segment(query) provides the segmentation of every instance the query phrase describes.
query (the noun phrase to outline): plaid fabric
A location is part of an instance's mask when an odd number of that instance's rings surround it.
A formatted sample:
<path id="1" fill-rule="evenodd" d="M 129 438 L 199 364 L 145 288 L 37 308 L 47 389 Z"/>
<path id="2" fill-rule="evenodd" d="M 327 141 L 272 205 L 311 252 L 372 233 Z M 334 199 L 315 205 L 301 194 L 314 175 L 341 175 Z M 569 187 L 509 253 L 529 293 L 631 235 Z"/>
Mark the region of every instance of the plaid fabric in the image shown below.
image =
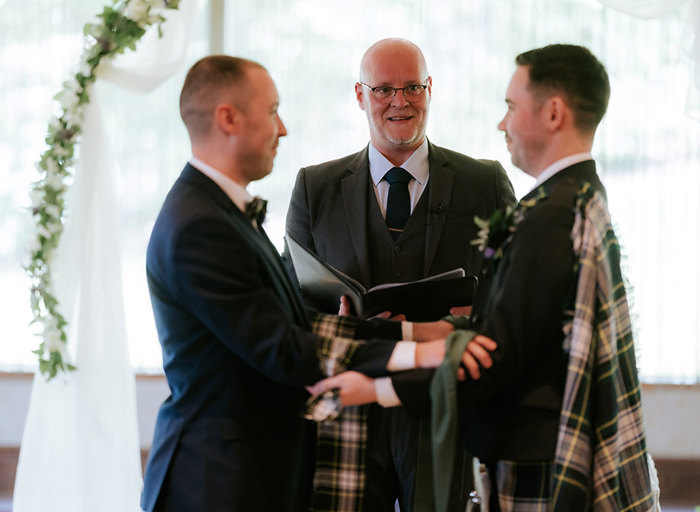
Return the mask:
<path id="1" fill-rule="evenodd" d="M 574 314 L 565 327 L 564 348 L 569 352 L 569 363 L 553 471 L 552 510 L 639 511 L 656 510 L 658 499 L 652 487 L 641 408 L 641 397 L 628 304 L 620 263 L 620 251 L 604 198 L 585 183 L 577 200 L 572 238 L 575 252 L 579 258 L 578 279 Z"/>
<path id="2" fill-rule="evenodd" d="M 306 417 L 322 421 L 318 424 L 317 439 L 316 468 L 313 485 L 312 510 L 316 512 L 353 512 L 361 510 L 364 485 L 365 446 L 367 437 L 366 418 L 366 406 L 344 407 L 340 416 L 339 401 L 333 401 L 332 392 L 327 392 L 330 396 L 316 400 L 311 409 L 307 408 Z M 324 373 L 329 376 L 342 372 L 347 367 L 358 344 L 364 342 L 352 339 L 355 334 L 355 320 L 351 317 L 317 314 L 312 319 L 312 331 L 322 337 L 323 342 L 319 350 L 319 355 Z"/>
<path id="3" fill-rule="evenodd" d="M 501 512 L 549 512 L 552 461 L 534 462 L 524 462 L 498 461 L 496 471 L 496 478 L 499 494 L 499 504 Z M 484 498 L 488 503 L 488 490 L 491 483 L 486 473 L 482 474 Z"/>
<path id="4" fill-rule="evenodd" d="M 556 451 L 554 460 L 535 464 L 500 460 L 495 469 L 501 512 L 550 511 L 554 512 L 591 511 L 659 511 L 658 489 L 653 462 L 647 452 L 641 413 L 641 399 L 627 298 L 620 266 L 620 252 L 604 198 L 585 183 L 578 194 L 572 238 L 575 253 L 578 257 L 576 300 L 564 326 L 565 338 L 564 347 L 570 355 Z M 485 478 L 485 487 L 493 484 Z"/>
<path id="5" fill-rule="evenodd" d="M 335 421 L 318 424 L 316 466 L 313 487 L 312 510 L 316 512 L 353 512 L 361 510 L 365 478 L 365 451 L 367 435 L 366 418 L 366 407 L 362 406 L 344 407 L 342 413 Z"/>

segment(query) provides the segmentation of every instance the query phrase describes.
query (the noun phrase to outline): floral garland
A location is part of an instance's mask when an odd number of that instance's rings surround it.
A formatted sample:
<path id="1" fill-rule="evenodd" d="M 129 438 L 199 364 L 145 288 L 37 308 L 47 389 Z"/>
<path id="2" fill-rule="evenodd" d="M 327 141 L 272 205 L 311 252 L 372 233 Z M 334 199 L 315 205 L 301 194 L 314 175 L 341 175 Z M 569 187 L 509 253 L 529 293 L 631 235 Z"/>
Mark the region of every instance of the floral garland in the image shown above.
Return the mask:
<path id="1" fill-rule="evenodd" d="M 42 176 L 31 188 L 32 211 L 36 224 L 36 233 L 30 243 L 30 260 L 26 267 L 31 279 L 31 291 L 30 298 L 33 315 L 33 323 L 43 324 L 42 340 L 38 348 L 32 352 L 39 357 L 39 371 L 50 380 L 59 372 L 76 369 L 68 362 L 67 351 L 66 321 L 59 311 L 59 305 L 52 288 L 51 264 L 62 233 L 64 224 L 65 196 L 68 186 L 66 182 L 71 175 L 70 169 L 74 164 L 75 149 L 78 143 L 86 107 L 89 102 L 88 86 L 96 81 L 96 71 L 103 58 L 112 58 L 128 49 L 135 50 L 135 46 L 150 26 L 157 24 L 160 36 L 161 25 L 165 20 L 164 9 L 178 9 L 179 0 L 115 0 L 112 6 L 105 6 L 98 23 L 84 25 L 86 44 L 79 63 L 78 71 L 71 80 L 64 82 L 63 88 L 56 96 L 61 108 L 61 115 L 50 119 L 46 141 L 49 147 L 41 156 L 37 168 Z"/>

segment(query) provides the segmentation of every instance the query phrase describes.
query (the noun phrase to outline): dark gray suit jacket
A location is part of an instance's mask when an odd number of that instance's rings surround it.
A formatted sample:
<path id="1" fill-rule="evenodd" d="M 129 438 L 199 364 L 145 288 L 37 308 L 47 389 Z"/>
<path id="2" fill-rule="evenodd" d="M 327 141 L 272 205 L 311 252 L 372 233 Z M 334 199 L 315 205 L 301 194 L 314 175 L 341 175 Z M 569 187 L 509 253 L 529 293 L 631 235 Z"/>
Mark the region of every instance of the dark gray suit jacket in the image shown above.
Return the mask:
<path id="1" fill-rule="evenodd" d="M 287 216 L 287 233 L 318 255 L 320 259 L 345 273 L 367 286 L 375 284 L 372 280 L 367 226 L 368 202 L 377 200 L 369 194 L 369 171 L 368 146 L 361 151 L 330 162 L 303 168 L 299 171 Z M 423 278 L 462 266 L 468 274 L 476 274 L 480 267 L 480 255 L 470 243 L 477 233 L 473 216 L 488 217 L 495 210 L 515 202 L 513 189 L 502 166 L 496 161 L 476 160 L 456 152 L 429 143 L 428 219 L 426 226 Z"/>

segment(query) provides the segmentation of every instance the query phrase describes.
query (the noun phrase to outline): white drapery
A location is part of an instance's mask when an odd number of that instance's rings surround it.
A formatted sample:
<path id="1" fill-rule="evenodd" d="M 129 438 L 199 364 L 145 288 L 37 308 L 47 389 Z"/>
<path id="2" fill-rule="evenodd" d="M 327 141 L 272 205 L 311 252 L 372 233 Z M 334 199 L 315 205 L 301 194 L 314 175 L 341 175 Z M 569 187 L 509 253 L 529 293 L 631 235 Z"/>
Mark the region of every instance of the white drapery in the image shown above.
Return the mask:
<path id="1" fill-rule="evenodd" d="M 86 110 L 74 181 L 67 200 L 67 220 L 54 265 L 55 291 L 68 322 L 68 350 L 78 370 L 47 382 L 41 374 L 35 375 L 20 453 L 13 502 L 14 512 L 136 511 L 142 485 L 134 377 L 128 354 L 122 294 L 120 245 L 120 212 L 113 182 L 114 162 L 100 116 L 100 81 L 107 81 L 129 89 L 146 92 L 156 88 L 176 72 L 184 62 L 198 0 L 181 0 L 178 11 L 168 11 L 161 40 L 152 29 L 140 43 L 137 51 L 100 66 L 97 84 L 90 91 L 92 100 Z"/>
<path id="2" fill-rule="evenodd" d="M 647 19 L 657 19 L 681 9 L 687 9 L 685 32 L 683 39 L 683 49 L 690 59 L 690 70 L 685 113 L 690 117 L 700 121 L 700 0 L 597 0 L 602 4 L 632 16 Z"/>

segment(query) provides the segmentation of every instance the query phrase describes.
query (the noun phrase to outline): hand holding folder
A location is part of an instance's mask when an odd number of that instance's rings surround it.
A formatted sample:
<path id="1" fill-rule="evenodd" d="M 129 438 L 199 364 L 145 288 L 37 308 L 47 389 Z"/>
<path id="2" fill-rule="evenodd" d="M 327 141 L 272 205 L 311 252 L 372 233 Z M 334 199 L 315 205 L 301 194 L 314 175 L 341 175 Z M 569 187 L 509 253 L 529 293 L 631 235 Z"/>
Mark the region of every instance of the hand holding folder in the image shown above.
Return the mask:
<path id="1" fill-rule="evenodd" d="M 349 299 L 357 316 L 367 318 L 384 311 L 390 311 L 394 314 L 403 313 L 409 321 L 434 321 L 448 315 L 451 307 L 471 305 L 475 294 L 477 281 L 476 276 L 465 276 L 464 270 L 460 268 L 413 282 L 384 284 L 367 289 L 360 283 L 331 266 L 323 262 L 315 255 L 288 235 L 286 241 L 301 289 L 302 295 L 324 312 L 337 313 L 340 297 L 345 294 Z"/>

